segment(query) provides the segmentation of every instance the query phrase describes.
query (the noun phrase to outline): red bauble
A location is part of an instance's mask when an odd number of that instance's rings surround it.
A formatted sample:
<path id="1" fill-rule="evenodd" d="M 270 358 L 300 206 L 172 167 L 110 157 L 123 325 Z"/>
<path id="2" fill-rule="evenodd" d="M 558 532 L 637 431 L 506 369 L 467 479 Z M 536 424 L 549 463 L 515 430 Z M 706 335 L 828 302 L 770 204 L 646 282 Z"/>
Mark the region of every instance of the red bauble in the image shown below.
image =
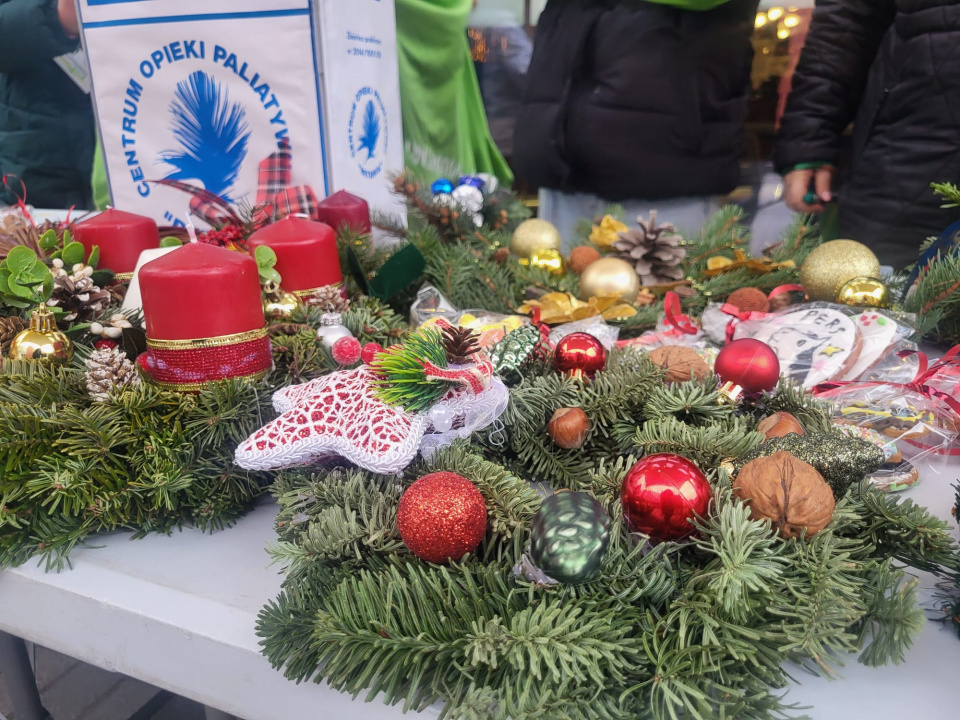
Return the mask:
<path id="1" fill-rule="evenodd" d="M 361 353 L 361 359 L 363 363 L 368 365 L 372 363 L 377 354 L 383 351 L 383 347 L 379 344 L 374 342 L 369 342 L 363 346 Z"/>
<path id="2" fill-rule="evenodd" d="M 588 333 L 579 332 L 568 335 L 559 341 L 554 351 L 554 365 L 559 372 L 577 377 L 584 377 L 593 378 L 595 374 L 605 368 L 607 359 L 606 349 L 598 339 Z"/>
<path id="3" fill-rule="evenodd" d="M 362 352 L 359 340 L 353 337 L 341 337 L 335 341 L 331 349 L 331 354 L 335 362 L 342 366 L 348 366 L 353 365 L 360 361 Z"/>
<path id="4" fill-rule="evenodd" d="M 769 345 L 756 339 L 745 338 L 730 342 L 719 353 L 715 362 L 715 372 L 724 383 L 732 383 L 739 386 L 747 393 L 753 394 L 773 390 L 779 381 L 780 373 L 780 365 L 777 355 Z"/>
<path id="5" fill-rule="evenodd" d="M 429 562 L 444 563 L 450 560 L 456 561 L 477 548 L 486 533 L 487 513 L 484 500 L 477 488 L 467 479 L 451 472 L 436 472 L 420 478 L 406 490 L 399 504 L 397 522 L 401 537 L 409 549 L 418 557 Z"/>
<path id="6" fill-rule="evenodd" d="M 633 466 L 624 479 L 621 494 L 622 509 L 627 523 L 632 531 L 647 534 L 655 541 L 674 541 L 682 539 L 693 533 L 695 529 L 689 522 L 695 514 L 705 518 L 712 495 L 712 489 L 703 472 L 690 460 L 673 454 L 655 454 L 642 459 Z"/>

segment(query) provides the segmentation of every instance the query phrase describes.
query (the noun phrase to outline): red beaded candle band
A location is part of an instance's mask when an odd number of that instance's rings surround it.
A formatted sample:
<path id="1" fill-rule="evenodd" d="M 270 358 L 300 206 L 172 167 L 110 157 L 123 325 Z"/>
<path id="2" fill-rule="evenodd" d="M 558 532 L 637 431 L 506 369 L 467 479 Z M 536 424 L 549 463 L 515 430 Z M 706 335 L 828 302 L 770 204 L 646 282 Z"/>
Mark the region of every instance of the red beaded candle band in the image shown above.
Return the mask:
<path id="1" fill-rule="evenodd" d="M 137 359 L 140 369 L 152 383 L 164 389 L 184 392 L 199 391 L 205 383 L 236 377 L 244 379 L 255 380 L 265 377 L 272 368 L 272 354 L 270 341 L 265 327 L 257 330 L 217 337 L 186 340 L 147 340 L 148 350 Z"/>

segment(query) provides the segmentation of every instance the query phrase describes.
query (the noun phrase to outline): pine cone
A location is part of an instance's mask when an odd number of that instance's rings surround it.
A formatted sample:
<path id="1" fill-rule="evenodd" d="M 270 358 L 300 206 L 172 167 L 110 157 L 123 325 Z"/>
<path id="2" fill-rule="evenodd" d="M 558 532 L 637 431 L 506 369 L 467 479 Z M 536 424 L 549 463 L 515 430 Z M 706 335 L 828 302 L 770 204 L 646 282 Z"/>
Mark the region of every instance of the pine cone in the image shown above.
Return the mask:
<path id="1" fill-rule="evenodd" d="M 8 229 L 0 228 L 0 260 L 4 259 L 13 248 L 17 246 L 25 246 L 32 250 L 41 258 L 45 257 L 45 253 L 40 249 L 39 244 L 40 234 L 36 227 L 28 226 L 19 226 Z"/>
<path id="2" fill-rule="evenodd" d="M 26 329 L 29 325 L 28 321 L 18 316 L 0 318 L 0 356 L 7 357 L 11 342 L 20 332 Z"/>
<path id="3" fill-rule="evenodd" d="M 88 321 L 101 312 L 111 300 L 110 293 L 99 288 L 90 277 L 93 271 L 90 266 L 75 267 L 73 272 L 69 274 L 61 267 L 54 267 L 55 280 L 52 295 L 47 305 L 58 307 L 64 312 L 60 320 L 65 322 Z"/>
<path id="4" fill-rule="evenodd" d="M 316 307 L 326 313 L 344 313 L 349 309 L 350 301 L 342 295 L 341 287 L 336 285 L 329 285 L 318 289 L 311 297 L 305 301 L 308 306 Z"/>
<path id="5" fill-rule="evenodd" d="M 133 363 L 128 359 L 124 353 L 116 348 L 106 348 L 95 351 L 86 361 L 87 370 L 86 375 L 86 383 L 89 395 L 95 402 L 103 402 L 108 399 L 112 391 L 128 386 L 136 386 L 140 384 L 140 377 Z"/>
<path id="6" fill-rule="evenodd" d="M 657 211 L 651 211 L 649 220 L 638 219 L 639 227 L 620 233 L 617 240 L 611 245 L 616 252 L 616 256 L 632 264 L 641 280 L 642 285 L 649 286 L 663 285 L 683 278 L 684 272 L 680 265 L 687 251 L 681 246 L 682 238 L 672 224 L 657 225 Z"/>
<path id="7" fill-rule="evenodd" d="M 470 329 L 455 327 L 442 327 L 442 340 L 449 364 L 466 364 L 472 361 L 470 356 L 480 351 L 478 334 Z"/>

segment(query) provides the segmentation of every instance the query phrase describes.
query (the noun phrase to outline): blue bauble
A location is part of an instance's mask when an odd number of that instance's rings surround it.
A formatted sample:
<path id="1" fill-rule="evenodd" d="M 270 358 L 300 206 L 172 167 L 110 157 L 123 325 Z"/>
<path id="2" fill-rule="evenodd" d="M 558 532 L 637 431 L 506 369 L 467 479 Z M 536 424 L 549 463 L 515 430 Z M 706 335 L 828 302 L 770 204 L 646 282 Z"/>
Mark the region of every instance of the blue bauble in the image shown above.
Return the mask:
<path id="1" fill-rule="evenodd" d="M 474 187 L 483 192 L 486 184 L 483 178 L 476 176 L 461 176 L 459 179 L 460 186 L 469 186 Z"/>
<path id="2" fill-rule="evenodd" d="M 432 195 L 445 194 L 451 194 L 454 188 L 452 183 L 449 179 L 441 178 L 432 183 L 431 188 Z"/>

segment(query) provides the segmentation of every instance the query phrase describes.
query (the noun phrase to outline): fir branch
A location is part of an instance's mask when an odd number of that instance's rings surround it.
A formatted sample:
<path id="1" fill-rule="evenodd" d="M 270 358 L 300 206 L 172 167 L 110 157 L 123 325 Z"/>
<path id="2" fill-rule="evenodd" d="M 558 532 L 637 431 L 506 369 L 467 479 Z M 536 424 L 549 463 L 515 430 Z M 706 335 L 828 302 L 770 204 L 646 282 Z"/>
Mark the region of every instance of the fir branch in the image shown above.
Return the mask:
<path id="1" fill-rule="evenodd" d="M 645 454 L 667 452 L 685 456 L 705 468 L 719 466 L 724 460 L 741 457 L 763 442 L 764 436 L 754 430 L 748 418 L 735 417 L 725 423 L 703 427 L 688 425 L 672 417 L 645 422 L 635 433 L 623 449 L 637 448 Z"/>
<path id="2" fill-rule="evenodd" d="M 428 361 L 439 368 L 447 367 L 447 358 L 440 332 L 434 328 L 426 327 L 408 336 L 402 345 L 397 345 L 378 355 L 371 366 L 378 377 L 373 384 L 376 395 L 385 403 L 399 406 L 410 412 L 425 411 L 441 398 L 448 389 L 447 383 L 442 380 L 427 377 L 423 363 Z"/>

